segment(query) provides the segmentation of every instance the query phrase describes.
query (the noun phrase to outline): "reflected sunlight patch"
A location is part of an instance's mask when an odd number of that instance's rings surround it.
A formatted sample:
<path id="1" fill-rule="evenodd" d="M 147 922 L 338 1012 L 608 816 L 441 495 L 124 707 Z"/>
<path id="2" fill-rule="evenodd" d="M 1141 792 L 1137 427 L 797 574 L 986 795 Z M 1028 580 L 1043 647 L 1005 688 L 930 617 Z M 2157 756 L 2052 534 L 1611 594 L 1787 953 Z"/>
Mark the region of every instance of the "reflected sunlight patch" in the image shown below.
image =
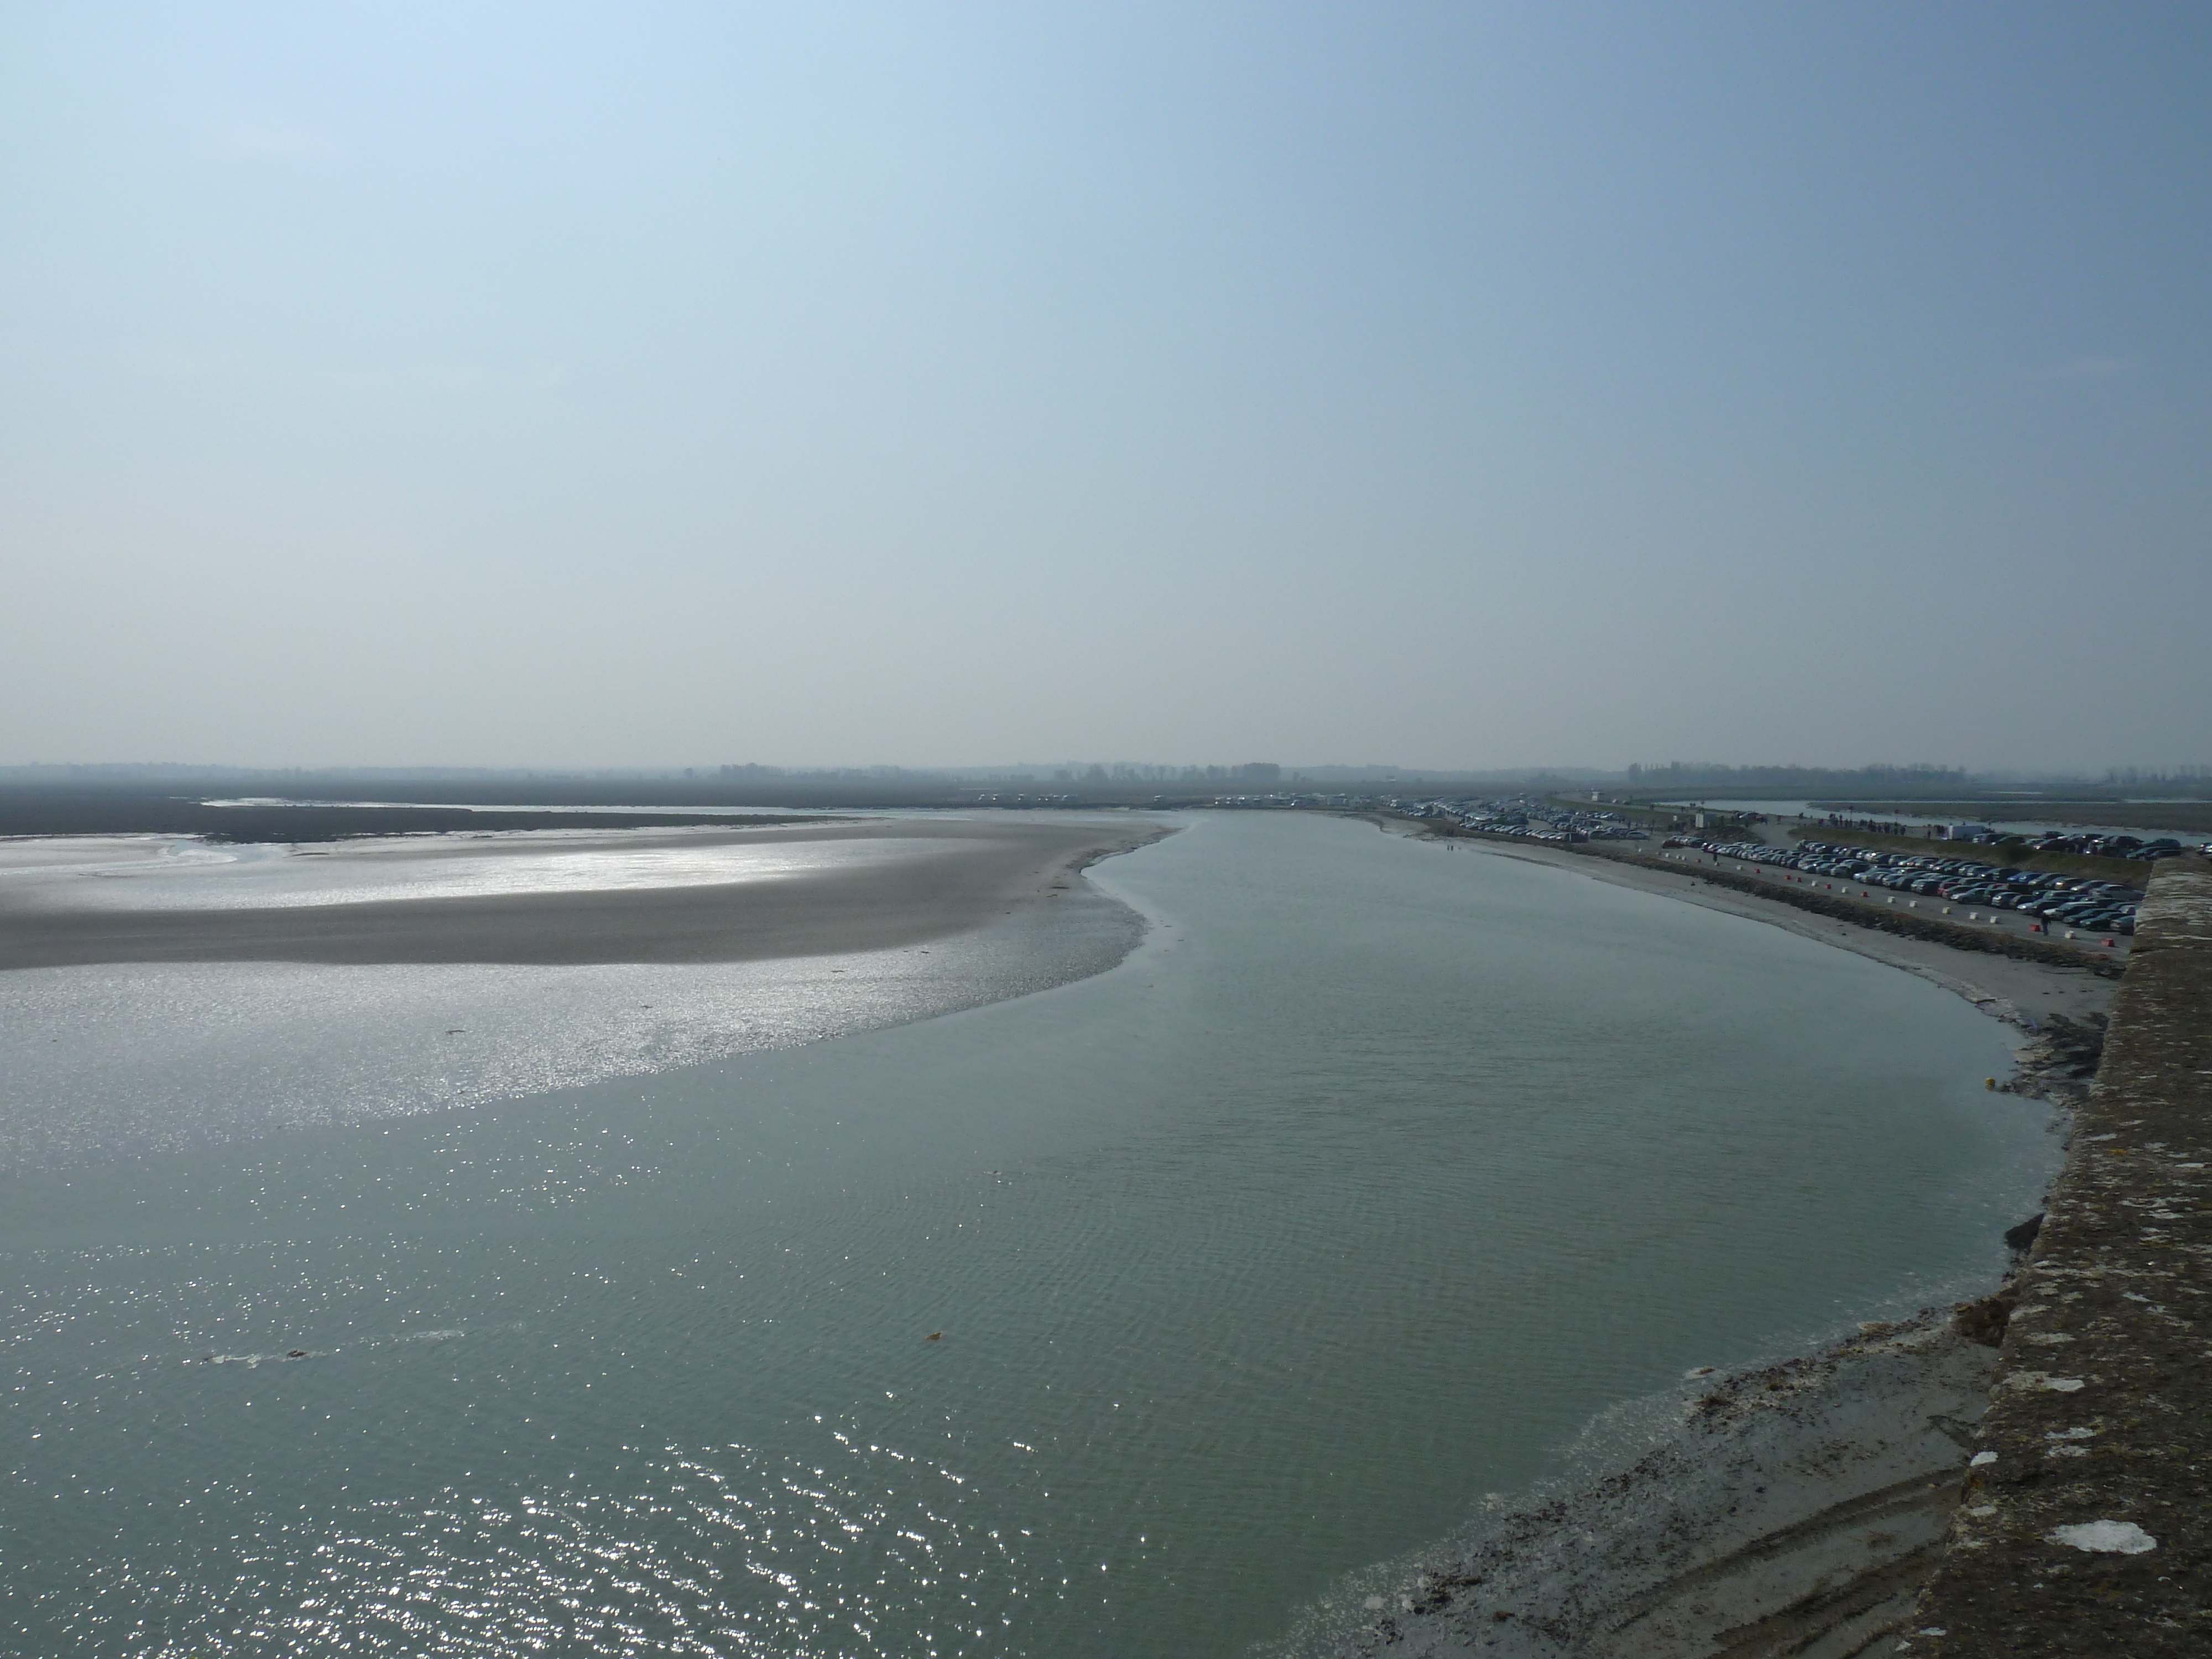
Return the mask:
<path id="1" fill-rule="evenodd" d="M 640 848 L 611 841 L 608 846 L 518 851 L 513 842 L 465 843 L 427 853 L 421 842 L 400 842 L 379 848 L 325 853 L 243 848 L 210 858 L 151 858 L 128 863 L 24 872 L 50 878 L 48 902 L 98 909 L 254 909 L 383 902 L 661 889 L 787 880 L 897 861 L 957 856 L 967 848 L 941 839 L 891 837 L 844 841 L 793 841 Z"/>
<path id="2" fill-rule="evenodd" d="M 252 1529 L 153 1571 L 125 1560 L 90 1569 L 80 1605 L 61 1625 L 86 1650 L 128 1654 L 134 1659 L 212 1659 L 275 1650 L 401 1656 L 796 1656 L 1004 1653 L 1030 1598 L 1058 1595 L 1063 1573 L 1036 1541 L 994 1519 L 967 1477 L 931 1460 L 826 1429 L 815 1459 L 771 1458 L 746 1447 L 625 1455 L 587 1480 L 517 1494 L 449 1486 L 421 1504 L 383 1500 L 319 1517 L 259 1516 Z"/>

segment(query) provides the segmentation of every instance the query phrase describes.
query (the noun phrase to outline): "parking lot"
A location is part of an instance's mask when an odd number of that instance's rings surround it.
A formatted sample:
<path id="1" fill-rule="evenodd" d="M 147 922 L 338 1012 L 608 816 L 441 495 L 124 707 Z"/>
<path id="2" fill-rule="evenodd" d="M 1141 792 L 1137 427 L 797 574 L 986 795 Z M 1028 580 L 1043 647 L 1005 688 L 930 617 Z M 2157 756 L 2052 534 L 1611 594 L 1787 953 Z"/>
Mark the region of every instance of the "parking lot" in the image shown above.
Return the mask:
<path id="1" fill-rule="evenodd" d="M 1705 862 L 1784 884 L 1798 884 L 1848 897 L 1914 909 L 1949 921 L 2124 951 L 2133 933 L 2141 891 L 2121 884 L 2087 878 L 1993 866 L 1971 859 L 1877 851 L 1807 840 L 1790 848 L 1753 842 L 1713 842 L 1677 837 L 1662 843 L 1662 856 L 1682 863 Z"/>

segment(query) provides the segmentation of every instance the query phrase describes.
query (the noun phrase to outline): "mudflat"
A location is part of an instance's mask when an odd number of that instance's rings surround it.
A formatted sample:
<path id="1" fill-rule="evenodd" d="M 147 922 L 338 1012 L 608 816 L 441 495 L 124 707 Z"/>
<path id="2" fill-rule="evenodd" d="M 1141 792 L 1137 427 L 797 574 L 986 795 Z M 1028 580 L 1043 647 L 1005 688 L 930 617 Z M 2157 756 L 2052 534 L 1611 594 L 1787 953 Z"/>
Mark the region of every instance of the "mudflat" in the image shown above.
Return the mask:
<path id="1" fill-rule="evenodd" d="M 1723 1376 L 1678 1403 L 1675 1423 L 1632 1467 L 1586 1484 L 1546 1493 L 1489 1520 L 1480 1535 L 1437 1549 L 1397 1595 L 1369 1600 L 1376 1616 L 1341 1650 L 1368 1656 L 1387 1649 L 1431 1659 L 1772 1659 L 1782 1654 L 1859 1659 L 1893 1650 L 1948 1523 L 1996 1364 L 1995 1351 L 1965 1340 L 1934 1310 L 1896 1324 L 1876 1322 L 1816 1353 Z"/>
<path id="2" fill-rule="evenodd" d="M 981 926 L 1024 904 L 1054 898 L 1083 866 L 1167 833 L 1152 822 L 923 817 L 724 830 L 422 837 L 343 842 L 239 863 L 134 864 L 125 872 L 16 871 L 0 883 L 0 970 L 119 963 L 287 961 L 332 964 L 712 963 L 839 953 L 915 945 Z"/>

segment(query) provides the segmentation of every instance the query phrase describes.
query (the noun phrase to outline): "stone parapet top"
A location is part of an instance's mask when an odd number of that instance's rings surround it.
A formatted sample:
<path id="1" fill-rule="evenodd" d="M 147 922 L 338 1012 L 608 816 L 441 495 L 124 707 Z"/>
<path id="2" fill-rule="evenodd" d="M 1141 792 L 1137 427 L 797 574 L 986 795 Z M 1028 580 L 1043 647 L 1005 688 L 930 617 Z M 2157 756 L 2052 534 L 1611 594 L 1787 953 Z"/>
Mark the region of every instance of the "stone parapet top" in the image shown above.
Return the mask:
<path id="1" fill-rule="evenodd" d="M 2155 948 L 2212 945 L 2212 864 L 2201 858 L 2166 860 L 2139 908 L 2139 924 L 2149 923 L 2150 933 L 2138 939 Z"/>
<path id="2" fill-rule="evenodd" d="M 1942 1564 L 1898 1647 L 1929 1659 L 2033 1659 L 2037 1656 L 2212 1655 L 2212 864 L 2190 857 L 2161 863 L 2141 910 L 2134 951 L 2116 997 L 2097 1082 L 2083 1108 L 2004 1337 L 1998 1378 Z"/>

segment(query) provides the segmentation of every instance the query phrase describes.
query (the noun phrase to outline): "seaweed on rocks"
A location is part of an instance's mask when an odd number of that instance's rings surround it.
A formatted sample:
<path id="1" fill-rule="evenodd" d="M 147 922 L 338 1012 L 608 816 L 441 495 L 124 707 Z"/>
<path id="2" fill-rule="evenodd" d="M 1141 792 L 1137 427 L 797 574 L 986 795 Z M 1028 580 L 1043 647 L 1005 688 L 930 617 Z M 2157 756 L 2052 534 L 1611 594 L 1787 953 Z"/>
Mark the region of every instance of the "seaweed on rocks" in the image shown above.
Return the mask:
<path id="1" fill-rule="evenodd" d="M 1989 1297 L 1954 1304 L 1952 1318 L 1953 1328 L 1967 1340 L 1991 1349 L 2000 1348 L 2011 1315 L 2020 1298 L 2015 1283 L 2008 1278 L 1999 1290 Z"/>
<path id="2" fill-rule="evenodd" d="M 2015 1076 L 2000 1085 L 2000 1090 L 2070 1109 L 2084 1102 L 2100 1064 L 2107 1026 L 2106 1016 L 2095 1013 L 2078 1021 L 2054 1012 L 2045 1016 L 2033 1042 L 2021 1051 Z"/>

